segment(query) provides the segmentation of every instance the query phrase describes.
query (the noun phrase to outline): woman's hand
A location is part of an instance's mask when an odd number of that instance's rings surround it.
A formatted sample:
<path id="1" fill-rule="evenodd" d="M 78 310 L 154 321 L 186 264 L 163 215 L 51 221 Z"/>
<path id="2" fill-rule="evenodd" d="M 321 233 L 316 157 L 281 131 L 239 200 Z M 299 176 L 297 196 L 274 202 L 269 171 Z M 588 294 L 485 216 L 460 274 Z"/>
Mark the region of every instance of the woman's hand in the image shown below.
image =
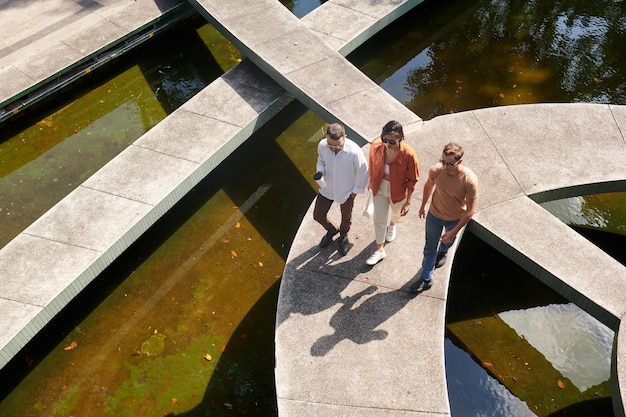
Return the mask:
<path id="1" fill-rule="evenodd" d="M 404 215 L 408 214 L 411 203 L 409 202 L 405 202 L 402 207 L 401 210 L 401 211 L 400 215 L 402 216 L 406 216 Z"/>

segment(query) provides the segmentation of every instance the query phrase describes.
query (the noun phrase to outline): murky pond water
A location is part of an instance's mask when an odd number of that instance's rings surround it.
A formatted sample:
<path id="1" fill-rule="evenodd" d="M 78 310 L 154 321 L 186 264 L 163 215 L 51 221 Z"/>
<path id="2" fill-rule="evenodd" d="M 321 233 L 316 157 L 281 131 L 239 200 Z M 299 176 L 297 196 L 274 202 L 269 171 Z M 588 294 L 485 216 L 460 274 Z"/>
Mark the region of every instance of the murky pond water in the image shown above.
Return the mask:
<path id="1" fill-rule="evenodd" d="M 309 175 L 315 164 L 316 141 L 322 136 L 323 121 L 295 102 L 236 152 L 119 259 L 2 372 L 0 416 L 131 416 L 276 415 L 273 375 L 273 326 L 278 284 L 292 239 L 315 193 Z M 386 30 L 350 57 L 361 69 L 424 119 L 452 112 L 497 105 L 555 101 L 626 102 L 623 56 L 623 2 L 550 2 L 482 1 L 428 2 Z M 122 70 L 46 115 L 32 120 L 32 127 L 3 129 L 0 145 L 0 246 L 5 244 L 50 206 L 206 84 L 239 61 L 239 53 L 207 26 L 185 29 L 155 50 L 146 49 Z M 547 334 L 551 317 L 562 315 L 569 303 L 469 234 L 460 248 L 451 287 L 449 319 L 450 340 L 445 341 L 453 416 L 547 415 L 567 409 L 567 415 L 610 415 L 610 386 L 593 378 L 579 385 L 586 391 L 563 398 L 557 382 L 578 371 L 562 371 L 533 344 L 521 342 L 517 329 L 537 327 L 537 316 Z M 626 235 L 625 194 L 589 196 L 553 205 L 553 211 L 607 248 L 608 252 L 624 246 L 604 231 Z M 507 354 L 512 360 L 507 376 L 516 388 L 502 386 L 479 364 Z M 319 5 L 319 1 L 283 1 L 300 17 Z M 516 311 L 527 311 L 524 326 L 503 320 Z M 526 363 L 539 364 L 530 373 Z M 458 347 L 469 348 L 472 358 Z"/>

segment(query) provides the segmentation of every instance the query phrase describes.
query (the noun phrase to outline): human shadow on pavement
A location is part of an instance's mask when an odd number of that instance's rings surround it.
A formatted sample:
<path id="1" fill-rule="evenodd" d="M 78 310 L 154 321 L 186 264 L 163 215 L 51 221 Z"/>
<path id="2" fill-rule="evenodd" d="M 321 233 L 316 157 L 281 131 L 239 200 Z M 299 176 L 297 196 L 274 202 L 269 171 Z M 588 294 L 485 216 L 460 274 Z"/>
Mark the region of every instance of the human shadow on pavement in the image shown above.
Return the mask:
<path id="1" fill-rule="evenodd" d="M 276 327 L 278 327 L 293 314 L 312 315 L 326 310 L 344 301 L 340 294 L 361 272 L 361 267 L 374 246 L 373 243 L 357 254 L 348 253 L 354 257 L 338 264 L 329 264 L 344 258 L 333 248 L 319 249 L 317 245 L 313 246 L 288 262 L 282 280 L 276 319 Z"/>
<path id="2" fill-rule="evenodd" d="M 311 347 L 311 356 L 324 356 L 343 340 L 349 340 L 358 344 L 364 344 L 376 340 L 384 340 L 389 333 L 385 330 L 376 328 L 403 308 L 413 297 L 407 292 L 415 280 L 411 280 L 402 287 L 394 291 L 377 292 L 379 287 L 371 286 L 366 288 L 355 295 L 341 298 L 342 307 L 334 314 L 330 321 L 330 325 L 335 329 L 335 333 L 320 337 Z M 368 297 L 355 308 L 353 307 L 364 297 Z"/>

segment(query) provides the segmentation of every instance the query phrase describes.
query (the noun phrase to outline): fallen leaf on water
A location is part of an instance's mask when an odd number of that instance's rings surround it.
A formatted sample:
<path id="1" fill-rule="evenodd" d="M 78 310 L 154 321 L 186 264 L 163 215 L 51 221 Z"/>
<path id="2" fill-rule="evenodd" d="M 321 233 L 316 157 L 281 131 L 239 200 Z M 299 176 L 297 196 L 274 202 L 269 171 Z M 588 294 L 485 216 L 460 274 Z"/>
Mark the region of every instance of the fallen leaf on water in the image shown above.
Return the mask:
<path id="1" fill-rule="evenodd" d="M 237 253 L 233 250 L 231 250 L 231 256 L 233 257 L 237 257 Z"/>
<path id="2" fill-rule="evenodd" d="M 211 361 L 212 359 L 211 355 L 210 354 L 206 354 L 204 358 L 208 361 Z"/>
<path id="3" fill-rule="evenodd" d="M 493 364 L 489 362 L 482 362 L 482 366 L 485 367 L 493 367 Z"/>
<path id="4" fill-rule="evenodd" d="M 505 97 L 504 93 L 500 93 L 499 96 L 500 98 L 504 99 Z"/>
<path id="5" fill-rule="evenodd" d="M 233 407 L 232 404 L 228 403 L 224 403 L 224 407 L 225 406 L 230 409 Z"/>
<path id="6" fill-rule="evenodd" d="M 593 77 L 593 81 L 596 83 L 598 83 L 599 82 L 599 78 L 595 77 Z"/>
<path id="7" fill-rule="evenodd" d="M 565 384 L 560 380 L 557 380 L 557 385 L 560 389 L 564 389 L 565 388 Z"/>
<path id="8" fill-rule="evenodd" d="M 73 341 L 72 340 L 71 344 L 65 347 L 64 350 L 67 351 L 75 349 L 77 346 L 77 342 Z"/>

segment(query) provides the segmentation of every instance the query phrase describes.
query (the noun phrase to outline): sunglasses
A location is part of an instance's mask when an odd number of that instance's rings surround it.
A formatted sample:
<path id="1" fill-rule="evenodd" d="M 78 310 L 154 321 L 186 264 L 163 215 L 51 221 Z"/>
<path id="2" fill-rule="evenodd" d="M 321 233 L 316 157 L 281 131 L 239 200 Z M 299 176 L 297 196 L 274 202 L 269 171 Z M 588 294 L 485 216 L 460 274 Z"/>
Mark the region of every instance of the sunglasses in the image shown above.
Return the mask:
<path id="1" fill-rule="evenodd" d="M 458 160 L 452 163 L 453 162 L 447 162 L 442 159 L 440 161 L 444 166 L 453 167 L 458 163 Z"/>
<path id="2" fill-rule="evenodd" d="M 381 141 L 386 144 L 388 143 L 389 144 L 393 146 L 394 145 L 395 145 L 402 139 L 398 140 L 388 139 L 383 136 L 382 138 L 381 136 Z"/>
<path id="3" fill-rule="evenodd" d="M 338 138 L 333 138 L 328 136 L 327 138 L 327 142 L 326 146 L 331 149 L 334 150 L 342 149 L 344 147 L 345 141 L 341 140 L 343 139 L 343 136 L 342 136 Z M 333 144 L 329 143 L 329 140 L 336 141 L 340 142 L 337 144 Z"/>

